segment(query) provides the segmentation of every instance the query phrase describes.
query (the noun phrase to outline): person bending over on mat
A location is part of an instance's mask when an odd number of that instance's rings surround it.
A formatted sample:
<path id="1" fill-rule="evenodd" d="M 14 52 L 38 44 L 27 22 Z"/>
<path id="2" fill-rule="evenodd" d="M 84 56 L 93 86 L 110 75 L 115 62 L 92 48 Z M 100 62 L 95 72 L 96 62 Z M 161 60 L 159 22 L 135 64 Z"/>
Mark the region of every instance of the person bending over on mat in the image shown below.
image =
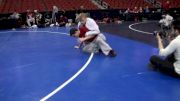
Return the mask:
<path id="1" fill-rule="evenodd" d="M 152 56 L 150 59 L 150 61 L 152 65 L 154 68 L 159 70 L 163 72 L 172 76 L 176 76 L 180 77 L 180 21 L 174 21 L 173 25 L 173 29 L 175 33 L 178 36 L 174 38 L 166 48 L 163 47 L 162 40 L 159 34 L 157 34 L 157 38 L 159 50 L 159 56 Z M 167 57 L 164 59 L 163 60 L 160 56 L 163 56 Z"/>
<path id="2" fill-rule="evenodd" d="M 105 36 L 101 33 L 100 32 L 99 27 L 94 20 L 86 16 L 86 14 L 82 13 L 81 13 L 78 18 L 79 22 L 78 24 L 78 28 L 79 29 L 75 28 L 70 29 L 70 35 L 78 38 L 80 42 L 80 45 L 75 47 L 76 48 L 81 48 L 79 47 L 83 46 L 83 51 L 85 52 L 92 53 L 96 53 L 101 52 L 107 56 L 114 57 L 116 56 L 116 53 L 115 52 L 109 45 L 106 41 L 106 40 Z"/>

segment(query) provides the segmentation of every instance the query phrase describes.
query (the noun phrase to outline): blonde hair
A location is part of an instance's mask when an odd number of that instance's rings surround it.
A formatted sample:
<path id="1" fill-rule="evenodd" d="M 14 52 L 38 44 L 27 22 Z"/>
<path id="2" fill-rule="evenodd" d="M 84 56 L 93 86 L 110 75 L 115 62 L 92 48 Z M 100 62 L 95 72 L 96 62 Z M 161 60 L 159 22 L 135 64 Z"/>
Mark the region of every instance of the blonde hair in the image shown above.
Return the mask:
<path id="1" fill-rule="evenodd" d="M 77 15 L 76 20 L 79 20 L 83 17 L 87 17 L 87 14 L 85 13 L 79 13 L 81 14 Z"/>

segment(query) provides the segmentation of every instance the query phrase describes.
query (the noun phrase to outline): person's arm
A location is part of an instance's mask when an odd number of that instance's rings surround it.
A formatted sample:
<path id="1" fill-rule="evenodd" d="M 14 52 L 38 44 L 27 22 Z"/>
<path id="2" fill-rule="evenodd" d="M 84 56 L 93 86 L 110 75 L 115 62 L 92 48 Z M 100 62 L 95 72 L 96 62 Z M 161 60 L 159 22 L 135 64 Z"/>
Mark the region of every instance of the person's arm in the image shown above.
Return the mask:
<path id="1" fill-rule="evenodd" d="M 75 46 L 73 47 L 77 49 L 81 48 L 81 46 L 82 46 L 84 41 L 88 40 L 94 37 L 94 35 L 90 35 L 92 36 L 87 36 L 83 38 L 79 38 L 80 44 Z"/>
<path id="2" fill-rule="evenodd" d="M 157 36 L 158 46 L 159 50 L 165 49 L 164 48 L 161 37 L 160 36 L 158 32 Z"/>
<path id="3" fill-rule="evenodd" d="M 96 35 L 100 33 L 100 31 L 98 30 L 91 30 L 87 32 L 86 31 L 86 35 Z"/>
<path id="4" fill-rule="evenodd" d="M 92 35 L 96 35 L 100 33 L 99 27 L 96 22 L 92 19 L 91 18 L 87 18 L 86 27 L 90 30 L 87 32 L 86 33 L 87 36 Z"/>
<path id="5" fill-rule="evenodd" d="M 167 56 L 173 53 L 174 51 L 175 53 L 176 48 L 177 44 L 176 46 L 176 41 L 174 40 L 165 48 L 164 48 L 161 37 L 160 38 L 159 34 L 157 34 L 158 45 L 159 51 L 159 55 L 162 56 Z"/>
<path id="6" fill-rule="evenodd" d="M 77 45 L 73 47 L 77 49 L 81 48 L 82 44 L 83 45 L 83 42 L 82 42 Z"/>
<path id="7" fill-rule="evenodd" d="M 83 42 L 90 39 L 94 37 L 96 35 L 90 35 L 88 36 L 87 36 L 83 38 L 79 38 L 80 42 Z"/>

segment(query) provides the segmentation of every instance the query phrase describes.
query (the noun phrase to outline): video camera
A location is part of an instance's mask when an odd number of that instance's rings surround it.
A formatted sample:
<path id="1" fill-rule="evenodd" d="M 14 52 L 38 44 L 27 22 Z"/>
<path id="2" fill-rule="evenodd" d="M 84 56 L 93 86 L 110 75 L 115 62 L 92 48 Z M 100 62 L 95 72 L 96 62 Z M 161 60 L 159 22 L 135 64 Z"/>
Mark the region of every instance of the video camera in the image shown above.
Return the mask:
<path id="1" fill-rule="evenodd" d="M 154 31 L 153 33 L 154 37 L 155 35 L 156 37 L 159 32 L 159 36 L 162 38 L 165 38 L 167 36 L 165 32 L 161 31 Z"/>

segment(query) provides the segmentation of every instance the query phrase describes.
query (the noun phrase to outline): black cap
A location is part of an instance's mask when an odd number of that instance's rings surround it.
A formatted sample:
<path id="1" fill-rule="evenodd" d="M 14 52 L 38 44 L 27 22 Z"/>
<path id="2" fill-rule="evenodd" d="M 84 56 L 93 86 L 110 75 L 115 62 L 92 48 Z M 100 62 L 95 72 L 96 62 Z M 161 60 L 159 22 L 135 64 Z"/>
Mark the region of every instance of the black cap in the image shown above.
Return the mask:
<path id="1" fill-rule="evenodd" d="M 76 28 L 71 28 L 70 31 L 70 36 L 74 35 L 77 30 L 78 32 L 78 29 Z"/>

